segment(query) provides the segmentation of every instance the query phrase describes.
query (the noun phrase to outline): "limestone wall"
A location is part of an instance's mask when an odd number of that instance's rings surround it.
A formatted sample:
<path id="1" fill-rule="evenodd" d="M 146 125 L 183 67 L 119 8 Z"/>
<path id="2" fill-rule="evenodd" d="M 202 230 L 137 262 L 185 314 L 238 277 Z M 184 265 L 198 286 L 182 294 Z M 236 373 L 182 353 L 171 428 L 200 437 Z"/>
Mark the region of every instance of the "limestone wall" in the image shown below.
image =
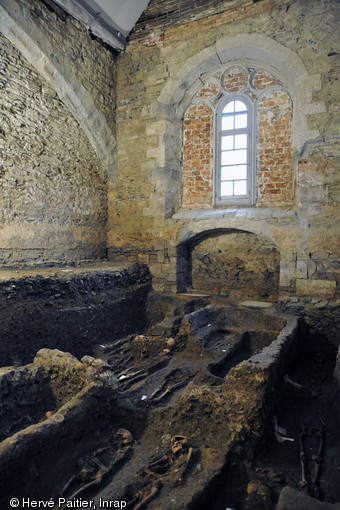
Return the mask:
<path id="1" fill-rule="evenodd" d="M 270 2 L 266 0 L 221 13 L 175 26 L 154 22 L 153 31 L 140 29 L 118 61 L 117 102 L 117 175 L 109 190 L 109 223 L 108 246 L 110 257 L 115 260 L 137 260 L 150 264 L 155 289 L 183 290 L 190 279 L 186 274 L 190 265 L 190 247 L 198 236 L 238 230 L 254 233 L 257 237 L 273 244 L 280 254 L 280 290 L 282 298 L 294 295 L 310 297 L 321 295 L 331 298 L 337 295 L 339 239 L 338 234 L 338 146 L 336 70 L 337 64 L 337 1 L 302 0 Z M 216 207 L 210 200 L 215 159 L 213 146 L 206 158 L 192 155 L 188 138 L 182 137 L 185 121 L 194 122 L 194 115 L 190 106 L 202 87 L 210 97 L 213 86 L 208 80 L 233 66 L 259 70 L 257 87 L 262 90 L 265 77 L 270 76 L 283 86 L 286 111 L 280 112 L 291 119 L 291 131 L 284 129 L 279 119 L 271 109 L 276 97 L 267 97 L 268 105 L 262 100 L 263 124 L 258 126 L 261 146 L 257 146 L 256 205 L 249 207 Z M 209 109 L 205 100 L 203 146 L 214 134 Z M 197 164 L 203 180 L 194 191 L 190 178 L 193 165 Z"/>
<path id="2" fill-rule="evenodd" d="M 91 38 L 85 27 L 68 16 L 60 17 L 38 0 L 2 1 L 0 8 L 0 180 L 0 265 L 42 264 L 84 259 L 98 259 L 106 256 L 107 183 L 114 170 L 115 124 L 115 56 L 99 42 Z"/>

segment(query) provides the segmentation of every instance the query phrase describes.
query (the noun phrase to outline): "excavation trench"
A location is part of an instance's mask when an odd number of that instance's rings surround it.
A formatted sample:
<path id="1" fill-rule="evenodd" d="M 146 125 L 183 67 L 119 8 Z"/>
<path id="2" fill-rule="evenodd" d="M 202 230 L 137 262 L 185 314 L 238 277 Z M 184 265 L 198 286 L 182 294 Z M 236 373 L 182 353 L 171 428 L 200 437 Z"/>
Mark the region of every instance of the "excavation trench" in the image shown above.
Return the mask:
<path id="1" fill-rule="evenodd" d="M 323 500 L 331 503 L 339 500 L 336 463 L 340 449 L 336 433 L 338 409 L 331 408 L 337 401 L 337 385 L 333 374 L 339 374 L 335 346 L 319 336 L 310 341 L 308 327 L 295 317 L 279 314 L 274 305 L 264 309 L 257 303 L 232 304 L 227 301 L 199 297 L 162 295 L 148 292 L 148 275 L 129 271 L 134 281 L 138 312 L 128 325 L 127 315 L 120 316 L 121 333 L 102 324 L 96 340 L 87 344 L 82 336 L 75 343 L 65 340 L 69 353 L 57 349 L 60 332 L 44 347 L 37 341 L 26 348 L 28 362 L 0 368 L 0 508 L 8 508 L 11 497 L 44 500 L 52 498 L 58 508 L 58 499 L 93 501 L 99 509 L 101 501 L 124 502 L 130 510 L 180 509 L 195 510 L 209 507 L 216 510 L 284 509 L 287 498 L 296 498 L 295 489 L 302 498 L 313 497 L 308 507 Z M 319 450 L 320 436 L 323 440 L 320 468 L 316 479 L 314 465 L 307 456 L 312 448 Z M 120 288 L 123 310 L 133 299 L 133 290 Z M 101 292 L 97 293 L 88 314 L 91 322 L 103 296 Z M 306 457 L 305 482 L 302 484 L 300 455 L 302 443 Z M 62 307 L 54 303 L 53 316 L 58 323 Z M 141 296 L 146 292 L 148 296 L 143 305 Z M 75 310 L 74 322 L 78 320 L 79 311 Z M 36 347 L 35 356 L 28 355 Z M 101 304 L 108 310 L 108 301 Z M 70 312 L 67 324 L 72 325 Z M 15 327 L 7 321 L 6 328 Z"/>

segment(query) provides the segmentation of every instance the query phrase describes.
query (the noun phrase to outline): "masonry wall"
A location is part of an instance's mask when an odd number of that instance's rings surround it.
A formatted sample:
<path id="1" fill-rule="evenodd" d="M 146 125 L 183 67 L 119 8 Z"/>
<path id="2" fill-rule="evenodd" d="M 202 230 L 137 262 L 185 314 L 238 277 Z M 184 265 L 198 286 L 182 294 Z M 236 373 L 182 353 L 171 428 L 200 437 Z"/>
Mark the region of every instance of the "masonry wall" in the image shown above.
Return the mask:
<path id="1" fill-rule="evenodd" d="M 176 291 L 179 280 L 186 281 L 188 247 L 195 236 L 220 230 L 244 230 L 271 241 L 280 254 L 280 299 L 331 299 L 338 296 L 339 267 L 338 263 L 339 243 L 337 222 L 339 218 L 339 188 L 337 106 L 336 70 L 338 66 L 338 55 L 336 51 L 336 33 L 338 5 L 336 1 L 301 0 L 269 2 L 265 0 L 222 13 L 172 27 L 154 24 L 153 30 L 135 34 L 128 48 L 118 59 L 117 105 L 117 175 L 109 190 L 109 224 L 108 247 L 110 257 L 115 260 L 140 260 L 149 264 L 155 288 Z M 255 80 L 247 79 L 257 96 L 258 111 L 256 205 L 249 207 L 214 207 L 211 200 L 214 148 L 208 150 L 209 138 L 213 137 L 212 116 L 207 105 L 215 101 L 216 81 L 225 71 L 233 66 L 259 70 Z M 201 147 L 191 148 L 198 118 L 202 126 Z M 237 87 L 245 87 L 241 73 L 235 80 L 239 80 Z M 229 93 L 228 86 L 223 89 L 224 94 Z M 200 90 L 206 90 L 203 99 Z"/>
<path id="2" fill-rule="evenodd" d="M 32 53 L 32 60 L 28 61 L 9 39 L 0 34 L 0 209 L 0 265 L 13 266 L 20 264 L 36 265 L 102 258 L 106 256 L 107 192 L 108 173 L 101 160 L 97 148 L 79 121 L 77 114 L 64 99 L 72 93 L 77 98 L 77 92 L 72 92 L 72 85 L 66 79 L 69 72 L 80 80 L 82 89 L 87 95 L 88 102 L 94 105 L 92 110 L 99 111 L 104 117 L 115 135 L 115 57 L 97 41 L 92 40 L 84 27 L 68 16 L 60 18 L 39 1 L 21 1 L 10 5 L 17 9 L 18 37 L 19 44 L 19 30 L 29 30 L 23 23 L 32 23 L 32 46 L 38 43 L 44 56 L 53 48 L 53 58 L 46 63 L 37 57 L 28 42 L 27 49 Z M 53 65 L 53 59 L 61 63 L 59 76 L 55 68 L 51 84 L 44 75 L 47 66 Z M 68 88 L 66 94 L 62 87 L 63 79 Z M 64 69 L 66 78 L 61 78 Z"/>
<path id="3" fill-rule="evenodd" d="M 68 16 L 60 17 L 38 0 L 2 0 L 0 7 L 2 83 L 2 153 L 0 184 L 2 188 L 1 260 L 3 264 L 56 262 L 105 256 L 106 247 L 111 260 L 146 262 L 150 268 L 155 290 L 182 291 L 189 280 L 191 248 L 197 238 L 214 236 L 219 232 L 246 232 L 272 244 L 280 255 L 279 283 L 281 300 L 298 299 L 303 308 L 306 299 L 316 305 L 339 298 L 339 223 L 338 74 L 337 32 L 339 8 L 337 0 L 281 0 L 243 1 L 236 7 L 214 14 L 210 7 L 173 24 L 157 22 L 132 34 L 129 47 L 117 58 L 98 41 L 91 37 L 85 27 Z M 214 132 L 214 112 L 220 97 L 237 91 L 247 94 L 257 107 L 256 172 L 256 200 L 252 206 L 215 207 L 212 199 L 215 157 Z"/>
<path id="4" fill-rule="evenodd" d="M 278 294 L 280 255 L 274 246 L 253 234 L 244 232 L 230 233 L 206 237 L 193 248 L 191 255 L 192 259 L 192 289 L 196 292 L 201 292 L 211 295 L 228 295 L 258 299 L 277 299 Z"/>
<path id="5" fill-rule="evenodd" d="M 79 85 L 88 92 L 95 106 L 102 114 L 115 137 L 116 77 L 116 57 L 113 52 L 106 48 L 101 41 L 93 37 L 84 25 L 65 13 L 61 16 L 47 7 L 41 0 L 12 0 L 13 5 L 17 2 L 24 15 L 34 23 L 35 33 L 30 34 L 35 41 L 39 43 L 38 32 L 44 44 L 43 51 L 53 64 L 59 60 L 61 64 L 61 68 L 65 68 L 65 75 L 74 75 L 79 81 Z M 62 90 L 58 89 L 56 93 L 61 94 Z M 28 26 L 23 29 L 28 30 Z"/>
<path id="6" fill-rule="evenodd" d="M 185 113 L 183 127 L 183 160 L 182 193 L 182 205 L 187 207 L 204 208 L 211 206 L 213 199 L 212 159 L 213 149 L 213 138 L 212 134 L 213 120 L 213 109 L 207 104 L 198 102 L 197 104 L 191 105 Z"/>

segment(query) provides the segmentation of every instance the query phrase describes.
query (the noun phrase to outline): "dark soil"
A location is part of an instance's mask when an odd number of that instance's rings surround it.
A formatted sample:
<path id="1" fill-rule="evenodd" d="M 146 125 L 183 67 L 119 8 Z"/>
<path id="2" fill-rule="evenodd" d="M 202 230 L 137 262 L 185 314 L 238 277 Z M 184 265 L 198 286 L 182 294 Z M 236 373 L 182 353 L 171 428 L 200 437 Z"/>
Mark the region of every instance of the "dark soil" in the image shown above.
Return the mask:
<path id="1" fill-rule="evenodd" d="M 275 507 L 282 489 L 286 486 L 290 486 L 322 501 L 333 503 L 340 502 L 340 447 L 339 420 L 335 408 L 335 404 L 338 398 L 336 385 L 333 376 L 336 360 L 337 347 L 323 338 L 306 336 L 302 339 L 299 361 L 287 369 L 292 381 L 302 385 L 300 389 L 282 381 L 281 388 L 281 396 L 273 413 L 279 425 L 287 430 L 287 436 L 295 440 L 279 443 L 272 430 L 268 430 L 258 449 L 250 457 L 243 453 L 235 456 L 229 460 L 217 485 L 211 489 L 209 496 L 214 502 L 208 506 L 213 510 L 225 510 L 226 507 L 239 510 L 271 510 Z M 312 481 L 315 466 L 313 459 L 320 447 L 320 434 L 324 437 L 319 474 L 315 486 Z M 299 436 L 305 425 L 306 431 L 302 441 L 306 462 L 306 485 L 302 484 L 302 472 L 300 460 L 300 447 Z"/>
<path id="2" fill-rule="evenodd" d="M 24 480 L 11 480 L 10 487 L 23 487 L 15 497 L 28 496 L 36 499 L 78 496 L 99 502 L 99 498 L 126 501 L 129 509 L 168 510 L 226 510 L 272 510 L 276 506 L 281 490 L 288 485 L 304 491 L 323 501 L 333 502 L 340 501 L 339 461 L 340 451 L 337 416 L 332 406 L 337 397 L 333 374 L 336 361 L 336 346 L 319 336 L 310 337 L 307 328 L 301 330 L 298 361 L 292 358 L 286 369 L 289 380 L 280 379 L 272 402 L 268 402 L 266 389 L 249 380 L 249 394 L 230 397 L 226 378 L 241 362 L 260 352 L 276 338 L 286 321 L 273 309 L 269 313 L 235 306 L 229 302 L 212 300 L 213 306 L 202 306 L 208 299 L 182 297 L 167 299 L 153 296 L 146 302 L 149 283 L 146 273 L 136 277 L 134 290 L 120 288 L 117 300 L 113 303 L 110 289 L 106 289 L 107 304 L 103 292 L 69 302 L 61 296 L 54 299 L 48 316 L 44 315 L 49 306 L 42 306 L 41 300 L 13 304 L 11 311 L 18 310 L 17 316 L 10 316 L 2 333 L 4 342 L 7 333 L 13 340 L 13 353 L 22 352 L 29 362 L 39 347 L 59 347 L 78 355 L 91 354 L 106 361 L 117 379 L 118 391 L 111 407 L 100 401 L 85 417 L 78 430 L 69 425 L 69 434 L 51 438 L 47 452 L 33 452 L 30 459 L 23 459 L 27 473 Z M 306 462 L 306 484 L 302 487 L 299 434 L 304 425 L 312 431 L 302 438 Z M 319 473 L 314 486 L 312 480 L 314 466 L 312 456 L 318 452 L 320 433 L 324 439 Z M 258 414 L 247 411 L 252 386 L 260 389 Z M 275 416 L 278 424 L 293 441 L 277 442 L 272 422 Z M 262 404 L 271 411 L 270 422 L 261 419 Z M 128 441 L 122 440 L 121 430 L 132 436 Z M 77 306 L 85 301 L 85 309 L 77 310 Z M 4 505 L 9 494 L 1 494 Z"/>

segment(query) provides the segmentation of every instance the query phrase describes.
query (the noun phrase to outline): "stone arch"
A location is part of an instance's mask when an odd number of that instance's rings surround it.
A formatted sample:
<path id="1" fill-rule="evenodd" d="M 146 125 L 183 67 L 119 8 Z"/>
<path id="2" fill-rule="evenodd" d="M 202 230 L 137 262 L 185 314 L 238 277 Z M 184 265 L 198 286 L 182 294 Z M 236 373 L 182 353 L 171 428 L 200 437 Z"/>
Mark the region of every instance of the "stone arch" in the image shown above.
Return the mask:
<path id="1" fill-rule="evenodd" d="M 71 112 L 80 124 L 96 153 L 102 165 L 102 171 L 112 177 L 115 165 L 115 150 L 116 142 L 104 116 L 96 107 L 92 96 L 69 69 L 62 65 L 63 59 L 62 54 L 58 55 L 58 48 L 53 47 L 34 22 L 16 0 L 2 0 L 0 7 L 0 31 L 24 56 L 37 70 L 40 74 L 56 92 L 60 99 Z M 49 56 L 53 56 L 53 60 Z"/>
<path id="2" fill-rule="evenodd" d="M 303 117 L 310 112 L 313 93 L 320 88 L 320 76 L 309 74 L 303 62 L 296 53 L 267 36 L 258 34 L 238 34 L 237 36 L 220 39 L 212 46 L 203 50 L 186 61 L 174 76 L 168 79 L 159 96 L 157 103 L 163 110 L 165 105 L 173 112 L 173 116 L 179 118 L 187 107 L 195 91 L 199 88 L 206 77 L 215 71 L 230 64 L 249 66 L 257 66 L 274 74 L 291 91 L 297 110 L 297 115 L 308 131 L 303 132 L 296 141 L 300 147 L 305 141 L 302 137 L 308 139 L 314 136 L 315 132 L 307 129 L 307 122 Z M 313 110 L 325 111 L 325 104 L 313 104 Z"/>
<path id="3" fill-rule="evenodd" d="M 310 75 L 303 62 L 297 54 L 267 36 L 258 34 L 238 34 L 237 36 L 220 39 L 210 47 L 206 48 L 190 58 L 183 64 L 176 74 L 168 79 L 155 103 L 151 106 L 150 113 L 158 119 L 164 119 L 164 133 L 160 134 L 160 144 L 159 148 L 160 160 L 166 169 L 169 165 L 166 156 L 166 140 L 172 136 L 172 142 L 181 148 L 181 125 L 184 113 L 188 107 L 195 93 L 201 88 L 203 83 L 212 73 L 229 65 L 240 65 L 246 67 L 259 67 L 277 77 L 291 94 L 294 106 L 293 125 L 293 159 L 294 163 L 293 176 L 297 173 L 296 163 L 297 157 L 302 151 L 307 142 L 319 137 L 319 131 L 308 129 L 307 115 L 325 111 L 325 105 L 321 103 L 312 103 L 313 93 L 320 88 L 320 78 L 318 74 Z M 168 205 L 168 211 L 174 211 L 178 202 L 178 198 L 174 196 L 166 196 L 165 201 Z M 174 170 L 180 178 L 180 160 Z M 175 130 L 177 134 L 177 141 L 172 135 Z M 171 132 L 167 133 L 167 128 L 171 128 Z M 170 201 L 174 206 L 169 206 Z"/>
<path id="4" fill-rule="evenodd" d="M 201 231 L 182 241 L 177 247 L 177 292 L 196 292 L 210 294 L 228 295 L 237 293 L 249 297 L 277 299 L 279 290 L 280 268 L 280 251 L 277 245 L 267 236 L 260 235 L 249 230 L 238 228 L 224 228 L 218 228 Z M 203 245 L 204 253 L 199 251 Z"/>

